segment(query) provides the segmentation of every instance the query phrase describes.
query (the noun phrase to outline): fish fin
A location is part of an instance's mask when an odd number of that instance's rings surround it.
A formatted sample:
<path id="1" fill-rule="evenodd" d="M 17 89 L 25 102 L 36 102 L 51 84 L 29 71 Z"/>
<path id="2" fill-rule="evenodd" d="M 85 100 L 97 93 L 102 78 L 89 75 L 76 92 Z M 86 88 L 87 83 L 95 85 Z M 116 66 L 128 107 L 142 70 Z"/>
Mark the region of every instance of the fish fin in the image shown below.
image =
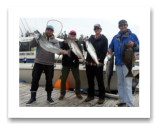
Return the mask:
<path id="1" fill-rule="evenodd" d="M 133 72 L 129 71 L 125 78 L 135 78 L 132 73 Z"/>
<path id="2" fill-rule="evenodd" d="M 135 54 L 133 56 L 132 63 L 132 67 L 135 62 L 136 61 Z"/>
<path id="3" fill-rule="evenodd" d="M 126 65 L 126 63 L 123 57 L 121 60 L 122 63 Z"/>
<path id="4" fill-rule="evenodd" d="M 70 50 L 67 50 L 67 54 L 70 58 L 71 57 L 71 53 L 72 49 L 68 49 Z"/>

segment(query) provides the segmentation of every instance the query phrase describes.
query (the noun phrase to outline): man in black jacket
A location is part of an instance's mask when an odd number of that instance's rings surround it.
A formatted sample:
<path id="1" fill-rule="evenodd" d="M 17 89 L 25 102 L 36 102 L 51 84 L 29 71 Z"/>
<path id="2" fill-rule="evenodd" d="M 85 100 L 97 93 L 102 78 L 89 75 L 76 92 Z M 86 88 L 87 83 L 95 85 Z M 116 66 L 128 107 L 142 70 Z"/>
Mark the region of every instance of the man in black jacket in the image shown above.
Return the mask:
<path id="1" fill-rule="evenodd" d="M 59 100 L 62 100 L 64 97 L 66 93 L 66 81 L 70 71 L 70 68 L 72 72 L 76 83 L 76 96 L 80 99 L 82 99 L 82 97 L 80 93 L 80 83 L 79 68 L 79 61 L 80 57 L 77 57 L 72 51 L 71 53 L 71 57 L 68 56 L 64 54 L 62 60 L 62 66 L 63 64 L 62 73 L 61 86 L 61 90 Z M 71 32 L 70 30 L 69 37 L 74 40 L 75 40 L 75 41 L 79 47 L 82 52 L 81 46 L 76 39 L 76 33 L 73 29 Z M 61 48 L 67 50 L 71 49 L 70 48 L 66 40 L 63 42 L 62 43 Z"/>
<path id="2" fill-rule="evenodd" d="M 87 102 L 94 99 L 94 86 L 95 86 L 94 81 L 95 75 L 97 80 L 99 89 L 99 97 L 98 104 L 102 104 L 104 102 L 105 96 L 105 90 L 103 78 L 103 66 L 97 67 L 95 62 L 92 58 L 88 52 L 87 52 L 87 56 L 86 61 L 89 63 L 86 66 L 86 72 L 88 80 L 88 97 L 84 100 Z M 95 35 L 91 35 L 91 38 L 90 36 L 89 40 L 92 44 L 96 51 L 97 56 L 100 63 L 104 64 L 104 60 L 106 56 L 108 44 L 108 42 L 107 38 L 103 35 L 101 33 L 102 29 L 99 23 L 94 26 Z M 85 43 L 86 39 L 84 39 L 83 46 L 84 46 L 84 50 L 87 51 L 87 50 Z"/>

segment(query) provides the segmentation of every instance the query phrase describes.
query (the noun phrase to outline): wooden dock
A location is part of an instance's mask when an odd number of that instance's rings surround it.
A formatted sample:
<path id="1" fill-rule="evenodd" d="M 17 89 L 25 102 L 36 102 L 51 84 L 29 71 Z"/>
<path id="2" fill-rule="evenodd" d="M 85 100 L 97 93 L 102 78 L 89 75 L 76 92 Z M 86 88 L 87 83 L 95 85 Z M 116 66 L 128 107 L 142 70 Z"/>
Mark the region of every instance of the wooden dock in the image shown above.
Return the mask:
<path id="1" fill-rule="evenodd" d="M 64 99 L 62 100 L 60 100 L 58 99 L 60 95 L 60 90 L 58 89 L 54 89 L 52 93 L 52 99 L 54 100 L 54 104 L 52 105 L 49 104 L 46 99 L 47 99 L 47 94 L 44 86 L 40 86 L 37 92 L 36 100 L 35 104 L 34 102 L 31 106 L 26 106 L 26 102 L 30 99 L 30 92 L 31 84 L 23 83 L 19 83 L 19 106 L 22 107 L 113 107 L 117 104 L 119 100 L 118 99 L 106 98 L 105 102 L 102 104 L 101 105 L 97 104 L 98 98 L 96 95 L 95 99 L 89 102 L 84 102 L 84 101 L 87 96 L 86 94 L 82 94 L 83 98 L 82 100 L 78 99 L 73 91 L 67 91 Z M 139 93 L 137 90 L 133 95 L 133 101 L 134 107 L 139 107 Z M 126 106 L 127 105 L 123 106 L 126 107 Z"/>

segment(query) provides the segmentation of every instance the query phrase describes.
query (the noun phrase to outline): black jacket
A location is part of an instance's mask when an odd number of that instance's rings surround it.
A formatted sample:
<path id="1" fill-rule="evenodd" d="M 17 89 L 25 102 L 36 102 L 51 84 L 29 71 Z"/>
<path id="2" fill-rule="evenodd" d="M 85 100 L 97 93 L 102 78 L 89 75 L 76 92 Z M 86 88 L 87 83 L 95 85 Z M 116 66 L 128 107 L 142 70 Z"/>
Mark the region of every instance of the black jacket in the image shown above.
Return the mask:
<path id="1" fill-rule="evenodd" d="M 99 60 L 100 58 L 100 61 L 98 62 L 104 63 L 104 59 L 105 59 L 107 52 L 108 43 L 108 39 L 103 35 L 101 33 L 101 36 L 95 40 L 94 39 L 95 35 L 91 35 L 89 39 L 89 40 L 92 44 L 96 51 L 96 53 Z M 88 52 L 86 46 L 84 42 L 83 41 L 83 46 L 85 51 L 87 51 L 87 56 L 86 61 L 90 62 L 88 61 L 90 61 L 94 62 L 92 58 Z"/>
<path id="2" fill-rule="evenodd" d="M 71 57 L 70 57 L 67 55 L 63 55 L 62 61 L 62 65 L 65 66 L 72 66 L 79 67 L 79 60 L 77 56 L 71 51 Z M 64 43 L 65 42 L 62 42 L 61 47 L 63 50 L 69 50 L 70 49 L 69 45 Z M 75 41 L 82 52 L 81 46 L 78 42 L 78 40 L 75 40 Z"/>

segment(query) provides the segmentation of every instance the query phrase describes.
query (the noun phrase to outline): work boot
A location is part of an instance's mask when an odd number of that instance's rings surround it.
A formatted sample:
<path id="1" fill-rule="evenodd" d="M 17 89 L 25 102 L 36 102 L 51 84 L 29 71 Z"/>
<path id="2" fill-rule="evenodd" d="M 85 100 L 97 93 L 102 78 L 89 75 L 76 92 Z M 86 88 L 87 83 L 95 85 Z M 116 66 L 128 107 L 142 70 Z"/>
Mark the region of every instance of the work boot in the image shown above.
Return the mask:
<path id="1" fill-rule="evenodd" d="M 127 103 L 118 103 L 114 106 L 116 107 L 120 107 L 126 104 Z"/>
<path id="2" fill-rule="evenodd" d="M 98 102 L 96 103 L 100 104 L 104 104 L 102 103 L 106 100 L 104 99 L 99 98 Z"/>
<path id="3" fill-rule="evenodd" d="M 83 97 L 82 98 L 81 94 L 78 94 L 76 95 L 78 99 L 82 99 Z"/>
<path id="4" fill-rule="evenodd" d="M 65 96 L 61 94 L 59 98 L 59 100 L 62 100 L 64 97 Z"/>
<path id="5" fill-rule="evenodd" d="M 51 97 L 51 95 L 52 91 L 47 91 L 47 100 L 49 103 L 50 104 L 54 104 L 54 102 Z"/>
<path id="6" fill-rule="evenodd" d="M 30 105 L 36 101 L 36 92 L 31 92 L 31 98 L 26 104 L 26 105 Z"/>
<path id="7" fill-rule="evenodd" d="M 88 102 L 94 99 L 94 97 L 87 97 L 85 100 L 85 102 Z"/>

